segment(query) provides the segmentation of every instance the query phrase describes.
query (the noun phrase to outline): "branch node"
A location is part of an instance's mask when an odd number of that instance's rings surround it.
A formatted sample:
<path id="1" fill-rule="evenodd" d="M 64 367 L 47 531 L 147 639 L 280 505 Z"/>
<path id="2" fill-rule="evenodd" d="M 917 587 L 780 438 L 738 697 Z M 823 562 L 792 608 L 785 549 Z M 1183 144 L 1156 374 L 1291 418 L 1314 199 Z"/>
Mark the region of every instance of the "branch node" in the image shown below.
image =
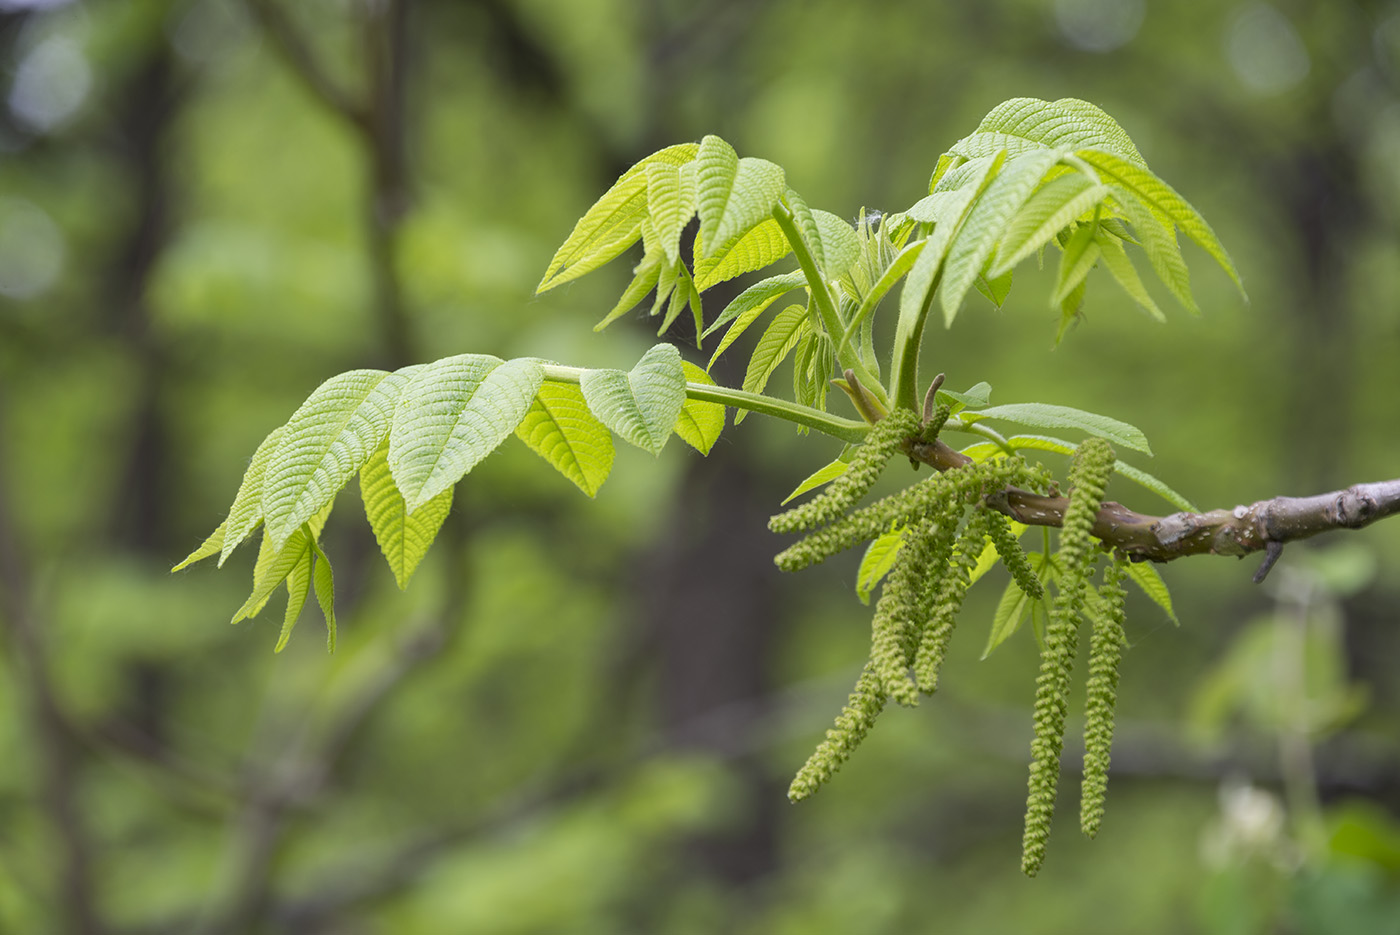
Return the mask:
<path id="1" fill-rule="evenodd" d="M 1265 548 L 1266 552 L 1265 559 L 1253 577 L 1253 583 L 1260 584 L 1264 581 L 1268 574 L 1283 552 L 1283 542 L 1271 540 L 1266 543 Z"/>

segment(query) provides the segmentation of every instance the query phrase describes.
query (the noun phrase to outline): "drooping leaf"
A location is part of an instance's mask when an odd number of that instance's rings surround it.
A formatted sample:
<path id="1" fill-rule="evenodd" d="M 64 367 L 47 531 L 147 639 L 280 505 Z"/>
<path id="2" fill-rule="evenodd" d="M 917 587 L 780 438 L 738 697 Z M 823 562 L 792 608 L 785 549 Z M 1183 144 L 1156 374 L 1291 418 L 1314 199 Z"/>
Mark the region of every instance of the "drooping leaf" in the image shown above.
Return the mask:
<path id="1" fill-rule="evenodd" d="M 683 228 L 696 213 L 695 169 L 693 161 L 678 165 L 662 162 L 652 162 L 646 168 L 647 211 L 659 246 L 669 261 L 676 264 L 680 258 L 680 239 Z"/>
<path id="2" fill-rule="evenodd" d="M 828 280 L 835 279 L 845 274 L 861 254 L 862 249 L 859 237 L 851 225 L 844 218 L 820 209 L 811 211 L 821 243 L 821 269 Z"/>
<path id="3" fill-rule="evenodd" d="M 1096 241 L 1099 246 L 1104 264 L 1121 288 L 1143 309 L 1157 321 L 1166 321 L 1165 316 L 1156 304 L 1142 282 L 1134 266 L 1123 247 L 1120 239 L 1104 230 L 1102 228 L 1096 232 Z"/>
<path id="4" fill-rule="evenodd" d="M 1128 575 L 1151 600 L 1164 610 L 1172 621 L 1179 626 L 1180 622 L 1173 610 L 1171 597 L 1166 584 L 1157 570 L 1150 562 L 1134 562 L 1128 565 Z"/>
<path id="5" fill-rule="evenodd" d="M 998 310 L 1002 307 L 1008 297 L 1013 281 L 1013 272 L 1009 270 L 997 278 L 988 279 L 985 275 L 979 275 L 975 282 L 976 287 Z"/>
<path id="6" fill-rule="evenodd" d="M 611 323 L 638 305 L 657 285 L 663 267 L 674 269 L 674 264 L 668 264 L 663 253 L 659 251 L 647 253 L 634 269 L 634 277 L 616 304 L 594 327 L 595 332 L 603 330 Z"/>
<path id="7" fill-rule="evenodd" d="M 1171 223 L 1158 216 L 1131 191 L 1120 186 L 1111 186 L 1114 198 L 1132 226 L 1133 232 L 1159 278 L 1177 300 L 1191 313 L 1199 316 L 1200 310 L 1191 291 L 1189 270 L 1182 255 Z"/>
<path id="8" fill-rule="evenodd" d="M 409 515 L 402 496 L 395 485 L 388 464 L 388 446 L 382 446 L 360 470 L 359 485 L 366 516 L 384 557 L 390 568 L 400 589 L 404 589 L 439 531 L 450 510 L 454 490 L 450 486 Z"/>
<path id="9" fill-rule="evenodd" d="M 629 442 L 654 454 L 659 454 L 674 427 L 685 401 L 685 376 L 678 350 L 670 344 L 658 344 L 649 350 L 631 371 L 609 370 L 586 370 L 580 379 L 580 387 L 589 409 L 602 423 Z"/>
<path id="10" fill-rule="evenodd" d="M 802 273 L 798 271 L 768 278 L 748 288 L 733 300 L 715 321 L 704 331 L 707 336 L 726 322 L 733 321 L 733 325 L 728 329 L 710 360 L 708 366 L 712 367 L 720 355 L 776 300 L 789 292 L 802 287 L 806 281 Z"/>
<path id="11" fill-rule="evenodd" d="M 258 446 L 246 470 L 237 493 L 222 527 L 224 531 L 218 564 L 221 568 L 235 548 L 255 530 L 263 518 L 262 499 L 266 465 L 278 448 L 285 426 L 273 430 Z M 193 555 L 182 562 L 181 567 L 197 560 Z"/>
<path id="12" fill-rule="evenodd" d="M 782 361 L 798 343 L 808 322 L 809 316 L 806 307 L 793 304 L 775 315 L 757 344 L 748 364 L 742 388 L 748 392 L 762 393 L 768 380 Z M 736 413 L 736 424 L 742 419 L 743 413 Z"/>
<path id="13" fill-rule="evenodd" d="M 696 183 L 701 236 L 707 250 L 699 255 L 702 259 L 742 236 L 769 217 L 785 188 L 783 169 L 771 162 L 751 157 L 740 159 L 729 144 L 715 136 L 707 136 L 702 140 L 696 159 Z"/>
<path id="14" fill-rule="evenodd" d="M 1100 249 L 1095 239 L 1097 226 L 1093 224 L 1083 224 L 1078 226 L 1070 238 L 1063 251 L 1055 288 L 1052 294 L 1052 304 L 1057 305 L 1066 301 L 1074 290 L 1084 283 L 1087 276 L 1099 258 Z"/>
<path id="15" fill-rule="evenodd" d="M 575 384 L 544 382 L 516 431 L 518 437 L 590 497 L 594 497 L 610 473 L 615 453 L 611 432 L 590 411 L 579 386 Z"/>
<path id="16" fill-rule="evenodd" d="M 708 251 L 707 242 L 698 231 L 693 252 L 696 257 L 694 276 L 697 287 L 702 292 L 717 284 L 747 273 L 764 268 L 784 258 L 791 251 L 791 247 L 776 221 L 769 217 L 749 229 L 741 236 L 713 251 Z"/>
<path id="17" fill-rule="evenodd" d="M 903 543 L 903 530 L 896 530 L 884 534 L 872 541 L 868 546 L 859 566 L 856 585 L 856 593 L 862 603 L 868 605 L 872 592 L 894 565 Z"/>
<path id="18" fill-rule="evenodd" d="M 830 482 L 845 473 L 849 467 L 849 463 L 839 458 L 814 472 L 806 478 L 783 500 L 780 505 L 785 505 L 792 500 L 811 490 Z"/>
<path id="19" fill-rule="evenodd" d="M 1105 416 L 1067 407 L 1038 403 L 1000 405 L 980 410 L 978 416 L 984 418 L 999 419 L 1042 428 L 1073 428 L 1103 438 L 1116 445 L 1151 454 L 1150 446 L 1142 432 L 1133 426 Z"/>
<path id="20" fill-rule="evenodd" d="M 657 333 L 658 337 L 663 335 L 680 314 L 689 307 L 692 299 L 698 296 L 693 284 L 690 274 L 683 261 L 678 261 L 675 268 L 676 278 L 666 314 Z M 700 334 L 700 326 L 697 326 L 697 334 Z"/>
<path id="21" fill-rule="evenodd" d="M 296 529 L 334 497 L 377 448 L 388 433 L 400 394 L 410 377 L 378 370 L 355 370 L 330 378 L 313 392 L 286 424 L 276 449 L 266 464 L 262 500 L 265 526 L 275 548 L 279 548 Z"/>
<path id="22" fill-rule="evenodd" d="M 722 404 L 704 401 L 687 397 L 675 424 L 675 432 L 688 444 L 707 456 L 725 426 L 726 410 Z M 714 382 L 704 370 L 689 362 L 682 360 L 682 367 L 687 381 L 714 386 Z"/>
<path id="23" fill-rule="evenodd" d="M 986 115 L 975 132 L 953 145 L 951 153 L 972 159 L 1004 148 L 1013 156 L 1042 149 L 1073 149 L 1092 148 L 1118 154 L 1122 158 L 1141 166 L 1146 164 L 1126 131 L 1102 109 L 1081 99 L 1065 98 L 1051 102 L 1030 98 L 1017 98 L 1003 102 Z"/>
<path id="24" fill-rule="evenodd" d="M 327 651 L 334 654 L 337 638 L 337 626 L 334 605 L 334 577 L 332 567 L 327 557 L 314 538 L 312 542 L 315 558 L 313 569 L 313 584 L 315 593 L 327 627 Z"/>
<path id="25" fill-rule="evenodd" d="M 285 647 L 310 591 L 315 555 L 311 538 L 307 536 L 301 545 L 295 563 L 290 569 L 285 579 L 288 596 L 283 625 L 273 652 L 280 653 Z"/>
<path id="26" fill-rule="evenodd" d="M 1127 189 L 1154 213 L 1167 219 L 1209 253 L 1225 271 L 1243 294 L 1243 285 L 1235 266 L 1214 232 L 1202 216 L 1172 188 L 1153 173 L 1139 160 L 1134 162 L 1112 152 L 1095 149 L 1082 149 L 1076 154 L 1095 169 L 1106 183 Z"/>
<path id="27" fill-rule="evenodd" d="M 946 325 L 951 325 L 967 292 L 973 285 L 1011 219 L 1022 206 L 1041 179 L 1059 160 L 1062 154 L 1059 150 L 1037 150 L 1006 161 L 1006 165 L 987 186 L 985 191 L 972 206 L 949 248 L 941 288 L 941 301 Z"/>
<path id="28" fill-rule="evenodd" d="M 487 355 L 457 355 L 424 366 L 402 391 L 389 436 L 388 461 L 393 478 L 411 513 L 453 485 L 511 434 L 525 416 L 544 378 L 537 362 L 526 358 L 505 362 Z"/>
<path id="29" fill-rule="evenodd" d="M 646 167 L 653 163 L 680 165 L 695 160 L 699 147 L 689 143 L 666 148 L 645 158 L 626 171 L 619 179 L 584 215 L 552 259 L 536 291 L 540 293 L 595 270 L 620 255 L 639 239 L 648 208 Z"/>
<path id="30" fill-rule="evenodd" d="M 1060 176 L 1046 183 L 1029 198 L 1010 224 L 998 247 L 996 261 L 989 273 L 995 277 L 1007 272 L 1050 242 L 1060 231 L 1103 201 L 1110 192 L 1109 186 L 1095 183 L 1083 174 L 1075 172 Z"/>

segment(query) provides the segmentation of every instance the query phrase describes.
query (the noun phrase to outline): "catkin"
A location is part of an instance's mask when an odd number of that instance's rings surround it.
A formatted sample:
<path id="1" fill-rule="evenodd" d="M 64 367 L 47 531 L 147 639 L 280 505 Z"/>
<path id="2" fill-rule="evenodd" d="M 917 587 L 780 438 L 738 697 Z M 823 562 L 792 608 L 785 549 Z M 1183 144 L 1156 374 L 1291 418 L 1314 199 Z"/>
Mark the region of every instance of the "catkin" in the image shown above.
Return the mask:
<path id="1" fill-rule="evenodd" d="M 856 451 L 846 471 L 832 482 L 825 492 L 809 501 L 773 517 L 768 524 L 771 531 L 778 533 L 802 532 L 825 525 L 845 512 L 866 493 L 878 478 L 885 464 L 903 439 L 919 433 L 919 418 L 909 409 L 895 409 L 870 429 L 863 444 Z"/>
<path id="2" fill-rule="evenodd" d="M 1023 842 L 1022 869 L 1027 876 L 1034 876 L 1043 863 L 1056 796 L 1066 716 L 1069 681 L 1076 650 L 1083 592 L 1097 555 L 1092 552 L 1092 530 L 1114 462 L 1112 448 L 1101 439 L 1091 438 L 1080 446 L 1073 461 L 1070 474 L 1071 498 L 1062 521 L 1059 553 L 1060 585 L 1048 624 L 1038 677 L 1033 719 L 1034 729 Z"/>
<path id="3" fill-rule="evenodd" d="M 1082 832 L 1091 838 L 1096 837 L 1103 815 L 1113 733 L 1119 665 L 1124 642 L 1124 590 L 1121 583 L 1126 571 L 1126 562 L 1116 557 L 1105 571 L 1104 582 L 1099 591 L 1103 606 L 1102 618 L 1096 619 L 1090 646 L 1089 677 L 1087 686 L 1085 748 L 1081 794 L 1080 824 Z"/>
<path id="4" fill-rule="evenodd" d="M 1022 592 L 1032 599 L 1037 601 L 1043 598 L 1043 586 L 1030 565 L 1028 557 L 1013 534 L 1006 518 L 998 513 L 987 511 L 987 534 L 994 544 L 998 554 Z"/>
<path id="5" fill-rule="evenodd" d="M 956 622 L 957 615 L 970 585 L 970 571 L 975 565 L 984 545 L 987 511 L 974 510 L 954 548 L 953 556 L 940 581 L 931 612 L 924 629 L 914 663 L 916 679 L 920 691 L 930 695 L 936 690 L 938 677 Z"/>
<path id="6" fill-rule="evenodd" d="M 910 665 L 910 633 L 918 626 L 918 615 L 930 557 L 930 531 L 926 522 L 906 530 L 903 543 L 882 591 L 872 622 L 871 660 L 879 675 L 883 691 L 897 703 L 910 706 L 917 702 L 917 691 L 908 673 Z"/>
<path id="7" fill-rule="evenodd" d="M 867 663 L 833 728 L 828 730 L 825 738 L 793 779 L 788 791 L 790 801 L 797 802 L 813 794 L 837 771 L 863 739 L 884 707 L 886 698 L 880 687 L 880 679 L 873 663 Z"/>

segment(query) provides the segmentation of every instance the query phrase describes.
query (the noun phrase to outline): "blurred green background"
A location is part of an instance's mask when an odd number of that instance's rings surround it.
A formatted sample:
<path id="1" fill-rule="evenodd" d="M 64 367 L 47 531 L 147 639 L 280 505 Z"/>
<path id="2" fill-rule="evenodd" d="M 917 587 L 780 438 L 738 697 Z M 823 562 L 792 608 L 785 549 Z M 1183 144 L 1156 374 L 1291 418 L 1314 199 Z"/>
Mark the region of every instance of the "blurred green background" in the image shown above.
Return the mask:
<path id="1" fill-rule="evenodd" d="M 1142 427 L 1158 454 L 1137 461 L 1207 508 L 1400 475 L 1400 2 L 1005 0 L 965 3 L 697 0 L 0 0 L 0 931 L 22 933 L 1168 933 L 1400 933 L 1400 522 L 1291 547 L 1262 589 L 1248 583 L 1254 566 L 1199 557 L 1166 568 L 1182 627 L 1144 599 L 1131 607 L 1107 819 L 1094 843 L 1074 827 L 1078 757 L 1072 724 L 1057 829 L 1041 876 L 1022 879 L 1018 859 L 1037 647 L 1027 632 L 977 662 L 1003 577 L 973 590 L 940 694 L 915 711 L 892 710 L 832 786 L 799 807 L 785 802 L 785 784 L 831 721 L 866 654 L 869 613 L 852 595 L 857 556 L 788 578 L 777 574 L 765 521 L 788 491 L 840 447 L 757 417 L 728 432 L 707 460 L 675 442 L 657 460 L 628 449 L 593 503 L 513 439 L 464 480 L 444 534 L 407 592 L 399 593 L 349 492 L 325 533 L 340 588 L 341 647 L 329 658 L 310 611 L 286 651 L 273 656 L 279 608 L 233 629 L 225 622 L 244 596 L 252 558 L 167 573 L 220 520 L 255 444 L 330 374 L 472 352 L 628 367 L 654 339 L 645 319 L 590 332 L 627 280 L 626 262 L 537 299 L 533 286 L 573 222 L 626 166 L 663 145 L 718 132 L 744 153 L 778 161 L 809 203 L 853 218 L 862 206 L 898 211 L 920 198 L 939 153 L 1006 97 L 1084 97 L 1118 118 L 1152 165 L 1210 218 L 1242 271 L 1251 303 L 1191 247 L 1202 316 L 1155 325 L 1096 272 L 1084 322 L 1055 350 L 1049 278 L 1029 270 L 999 313 L 980 300 L 924 354 L 956 390 L 986 379 L 996 402 L 1044 401 L 1099 411 Z M 1131 507 L 1169 511 L 1136 488 L 1113 488 Z M 715 374 L 737 384 L 741 354 Z"/>

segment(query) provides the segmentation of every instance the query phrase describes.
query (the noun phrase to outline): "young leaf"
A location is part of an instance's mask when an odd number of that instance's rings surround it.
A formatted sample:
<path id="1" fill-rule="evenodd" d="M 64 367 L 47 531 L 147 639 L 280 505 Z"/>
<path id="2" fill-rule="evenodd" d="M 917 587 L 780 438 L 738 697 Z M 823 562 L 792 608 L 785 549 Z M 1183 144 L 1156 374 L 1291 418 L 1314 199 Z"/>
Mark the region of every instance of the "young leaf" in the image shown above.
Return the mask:
<path id="1" fill-rule="evenodd" d="M 1076 172 L 1057 177 L 1046 183 L 1030 197 L 1011 222 L 998 247 L 997 259 L 990 272 L 993 277 L 1003 274 L 1048 244 L 1060 231 L 1103 201 L 1110 192 L 1109 186 L 1095 183 L 1084 175 Z"/>
<path id="2" fill-rule="evenodd" d="M 1104 264 L 1122 289 L 1143 309 L 1157 321 L 1166 321 L 1165 316 L 1147 291 L 1119 238 L 1102 229 L 1102 224 L 1101 229 L 1096 232 L 1096 241 L 1099 246 Z"/>
<path id="3" fill-rule="evenodd" d="M 265 530 L 253 572 L 253 591 L 231 620 L 235 624 L 242 620 L 251 618 L 260 613 L 277 587 L 283 583 L 309 548 L 309 542 L 319 534 L 333 506 L 333 501 L 294 532 L 280 549 L 274 549 Z"/>
<path id="4" fill-rule="evenodd" d="M 327 627 L 327 648 L 329 653 L 334 653 L 336 647 L 337 627 L 334 606 L 334 578 L 332 566 L 316 540 L 311 540 L 315 558 L 313 569 L 313 584 L 315 593 Z"/>
<path id="5" fill-rule="evenodd" d="M 1128 565 L 1127 574 L 1149 598 L 1165 611 L 1174 624 L 1179 626 L 1180 622 L 1174 612 L 1171 597 L 1166 584 L 1157 570 L 1150 562 L 1134 562 Z"/>
<path id="6" fill-rule="evenodd" d="M 1114 444 L 1151 454 L 1150 446 L 1142 432 L 1133 426 L 1108 417 L 1071 408 L 1039 403 L 1001 405 L 980 410 L 977 415 L 983 418 L 1000 419 L 1037 427 L 1078 429 L 1092 435 L 1104 438 Z"/>
<path id="7" fill-rule="evenodd" d="M 266 529 L 276 550 L 312 515 L 330 501 L 378 447 L 388 432 L 400 394 L 410 377 L 377 370 L 355 370 L 330 378 L 313 392 L 286 424 L 276 450 L 266 464 L 262 500 Z"/>
<path id="8" fill-rule="evenodd" d="M 1051 102 L 1030 98 L 1016 98 L 1002 103 L 988 113 L 974 133 L 955 144 L 950 152 L 971 159 L 1004 148 L 1013 156 L 1041 149 L 1077 149 L 1089 147 L 1114 153 L 1143 167 L 1145 163 L 1126 131 L 1101 108 L 1082 100 L 1067 98 Z"/>
<path id="9" fill-rule="evenodd" d="M 1008 583 L 996 609 L 988 640 L 981 657 L 986 660 L 994 650 L 1019 629 L 1028 612 L 1033 613 L 1042 603 L 1030 597 L 1013 580 Z M 1044 585 L 1050 578 L 1050 569 L 1044 553 L 1034 552 L 1027 556 L 1031 569 Z"/>
<path id="10" fill-rule="evenodd" d="M 315 554 L 311 546 L 311 540 L 309 536 L 301 545 L 295 563 L 290 569 L 285 579 L 288 596 L 283 625 L 273 652 L 279 653 L 284 649 L 307 598 L 310 590 Z"/>
<path id="11" fill-rule="evenodd" d="M 584 372 L 579 384 L 589 409 L 602 423 L 631 443 L 658 455 L 674 427 L 685 402 L 685 376 L 678 350 L 670 344 L 658 344 L 649 350 L 630 372 L 615 370 L 593 370 Z"/>
<path id="12" fill-rule="evenodd" d="M 992 388 L 989 383 L 984 381 L 976 384 L 966 391 L 961 393 L 939 388 L 936 394 L 939 401 L 950 405 L 951 410 L 955 413 L 965 408 L 978 409 L 988 406 L 990 394 Z"/>
<path id="13" fill-rule="evenodd" d="M 1204 249 L 1219 263 L 1243 294 L 1242 282 L 1232 261 L 1208 223 L 1186 200 L 1142 164 L 1140 159 L 1134 163 L 1112 152 L 1086 149 L 1078 152 L 1078 156 L 1094 168 L 1106 182 L 1129 190 L 1156 215 L 1166 218 Z"/>
<path id="14" fill-rule="evenodd" d="M 234 550 L 257 526 L 263 519 L 262 499 L 266 465 L 278 448 L 285 425 L 274 430 L 260 443 L 249 464 L 223 526 L 224 532 L 218 564 L 220 568 Z M 191 556 L 184 564 L 197 560 Z"/>
<path id="15" fill-rule="evenodd" d="M 861 300 L 861 304 L 852 316 L 838 351 L 843 350 L 855 334 L 857 328 L 861 326 L 868 320 L 879 304 L 892 288 L 912 268 L 928 241 L 920 240 L 905 246 Z"/>
<path id="16" fill-rule="evenodd" d="M 783 169 L 771 162 L 751 157 L 739 159 L 730 145 L 717 136 L 707 136 L 702 140 L 696 159 L 696 179 L 700 233 L 708 251 L 698 254 L 702 258 L 740 237 L 769 217 L 785 188 Z"/>
<path id="17" fill-rule="evenodd" d="M 982 294 L 998 309 L 1002 307 L 1009 293 L 1013 280 L 1013 272 L 1009 270 L 1000 276 L 990 279 L 983 275 L 978 276 L 975 283 L 977 289 Z"/>
<path id="18" fill-rule="evenodd" d="M 1074 290 L 1081 285 L 1099 258 L 1100 249 L 1095 240 L 1096 224 L 1081 224 L 1076 229 L 1064 248 L 1058 273 L 1056 286 L 1051 299 L 1052 305 L 1057 305 L 1066 301 Z"/>
<path id="19" fill-rule="evenodd" d="M 696 211 L 695 171 L 693 162 L 677 165 L 654 161 L 646 166 L 647 210 L 658 244 L 670 262 L 675 263 L 680 259 L 679 247 L 682 230 Z"/>
<path id="20" fill-rule="evenodd" d="M 988 185 L 986 190 L 973 206 L 948 249 L 941 289 L 941 301 L 946 325 L 951 325 L 966 294 L 983 268 L 998 240 L 1005 234 L 1007 224 L 1024 203 L 1041 179 L 1060 159 L 1060 150 L 1043 150 L 1008 159 L 1004 168 Z"/>
<path id="21" fill-rule="evenodd" d="M 706 337 L 723 324 L 731 320 L 735 323 L 728 329 L 710 360 L 707 367 L 712 367 L 720 355 L 776 300 L 789 292 L 802 287 L 805 283 L 805 276 L 799 271 L 768 278 L 748 288 L 733 300 L 705 332 Z"/>
<path id="22" fill-rule="evenodd" d="M 172 573 L 180 571 L 189 566 L 221 551 L 224 543 L 227 521 L 224 521 L 189 555 L 171 569 Z"/>
<path id="23" fill-rule="evenodd" d="M 820 230 L 813 212 L 799 193 L 789 187 L 784 194 L 782 199 L 792 213 L 794 223 L 819 269 L 824 269 L 826 264 Z"/>
<path id="24" fill-rule="evenodd" d="M 707 243 L 697 231 L 693 252 L 696 257 L 694 274 L 697 288 L 702 292 L 719 283 L 768 266 L 782 259 L 792 250 L 777 221 L 770 218 L 748 230 L 741 236 L 713 251 L 708 251 Z"/>
<path id="25" fill-rule="evenodd" d="M 809 316 L 806 308 L 799 305 L 791 305 L 775 315 L 759 341 L 748 364 L 742 388 L 746 391 L 759 393 L 763 392 L 768 380 L 782 361 L 797 344 L 808 322 Z M 736 425 L 742 418 L 742 412 L 736 415 Z"/>
<path id="26" fill-rule="evenodd" d="M 590 497 L 594 497 L 610 473 L 615 453 L 611 432 L 590 413 L 581 388 L 574 384 L 545 382 L 541 385 L 531 406 L 515 431 L 518 437 Z"/>
<path id="27" fill-rule="evenodd" d="M 648 209 L 646 167 L 653 163 L 682 165 L 695 159 L 699 148 L 693 142 L 666 148 L 645 158 L 630 168 L 584 215 L 552 259 L 536 291 L 540 293 L 597 269 L 621 254 L 638 240 Z"/>
<path id="28" fill-rule="evenodd" d="M 903 543 L 903 530 L 896 530 L 885 534 L 874 540 L 869 544 L 860 564 L 857 575 L 856 592 L 862 603 L 868 605 L 874 589 L 894 565 Z"/>
<path id="29" fill-rule="evenodd" d="M 410 515 L 389 470 L 387 446 L 382 446 L 361 469 L 359 480 L 361 496 L 368 522 L 400 589 L 405 588 L 449 513 L 454 490 L 450 486 Z"/>
<path id="30" fill-rule="evenodd" d="M 637 305 L 656 287 L 663 268 L 674 269 L 674 263 L 668 263 L 660 250 L 645 254 L 634 270 L 634 277 L 616 304 L 594 327 L 595 332 L 602 330 L 615 320 L 625 314 Z"/>
<path id="31" fill-rule="evenodd" d="M 842 460 L 838 458 L 814 472 L 806 478 L 783 500 L 780 505 L 785 505 L 797 497 L 818 487 L 828 483 L 843 475 L 849 469 L 849 462 Z"/>
<path id="32" fill-rule="evenodd" d="M 726 419 L 726 410 L 722 404 L 686 398 L 675 425 L 675 432 L 687 443 L 706 456 L 723 430 Z M 704 370 L 689 362 L 682 360 L 682 367 L 687 381 L 714 386 L 714 382 Z"/>
<path id="33" fill-rule="evenodd" d="M 542 383 L 543 373 L 536 361 L 524 358 L 505 362 L 487 355 L 458 355 L 429 364 L 420 370 L 402 392 L 389 436 L 388 464 L 410 514 L 454 484 L 512 433 L 525 415 Z"/>
<path id="34" fill-rule="evenodd" d="M 1158 277 L 1178 301 L 1192 314 L 1201 314 L 1191 290 L 1189 270 L 1181 253 L 1173 228 L 1128 190 L 1120 186 L 1112 186 L 1113 197 L 1132 225 L 1135 234 Z"/>
<path id="35" fill-rule="evenodd" d="M 821 242 L 822 256 L 821 268 L 827 279 L 835 279 L 845 274 L 859 257 L 862 250 L 859 236 L 846 220 L 832 213 L 820 210 L 813 210 L 812 215 Z"/>

